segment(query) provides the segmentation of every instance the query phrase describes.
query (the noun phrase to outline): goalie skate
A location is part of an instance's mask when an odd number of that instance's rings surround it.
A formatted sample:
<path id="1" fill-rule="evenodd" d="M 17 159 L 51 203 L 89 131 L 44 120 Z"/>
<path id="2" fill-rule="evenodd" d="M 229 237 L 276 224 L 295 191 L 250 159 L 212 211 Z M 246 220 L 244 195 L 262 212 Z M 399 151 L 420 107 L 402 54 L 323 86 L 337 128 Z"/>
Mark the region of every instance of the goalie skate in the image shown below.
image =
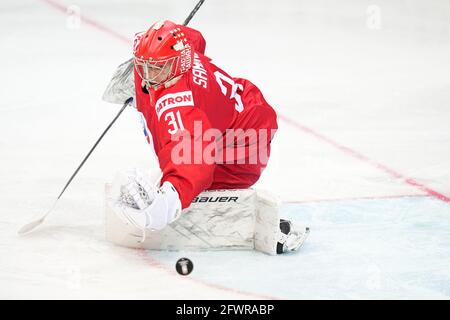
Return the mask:
<path id="1" fill-rule="evenodd" d="M 277 254 L 279 254 L 291 251 L 296 251 L 304 242 L 309 234 L 309 227 L 302 227 L 294 228 L 290 220 L 280 219 L 280 230 L 279 239 L 277 245 Z"/>

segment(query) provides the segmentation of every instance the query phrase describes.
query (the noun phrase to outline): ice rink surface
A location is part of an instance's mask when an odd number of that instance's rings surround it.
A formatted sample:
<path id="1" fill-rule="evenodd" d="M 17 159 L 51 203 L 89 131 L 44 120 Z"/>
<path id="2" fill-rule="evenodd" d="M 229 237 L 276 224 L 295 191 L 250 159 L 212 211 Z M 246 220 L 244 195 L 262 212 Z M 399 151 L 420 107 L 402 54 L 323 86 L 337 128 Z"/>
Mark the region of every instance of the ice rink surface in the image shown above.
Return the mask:
<path id="1" fill-rule="evenodd" d="M 279 131 L 273 143 L 273 156 L 257 187 L 273 191 L 284 201 L 282 215 L 311 227 L 311 235 L 298 253 L 273 257 L 256 252 L 157 252 L 119 248 L 107 242 L 104 237 L 103 188 L 119 169 L 155 166 L 134 109 L 126 110 L 69 187 L 44 226 L 26 237 L 17 237 L 17 228 L 48 209 L 79 162 L 121 107 L 103 102 L 100 98 L 116 66 L 130 57 L 133 33 L 147 29 L 155 20 L 168 19 L 183 22 L 196 1 L 6 0 L 0 2 L 0 23 L 2 74 L 0 85 L 0 299 L 32 298 L 86 299 L 273 299 L 450 299 L 450 3 L 446 0 L 421 1 L 417 0 L 273 1 L 229 1 L 207 0 L 189 25 L 202 31 L 207 41 L 206 54 L 233 76 L 245 77 L 256 83 L 279 114 Z M 194 271 L 187 277 L 178 276 L 173 264 L 184 255 L 194 262 Z"/>

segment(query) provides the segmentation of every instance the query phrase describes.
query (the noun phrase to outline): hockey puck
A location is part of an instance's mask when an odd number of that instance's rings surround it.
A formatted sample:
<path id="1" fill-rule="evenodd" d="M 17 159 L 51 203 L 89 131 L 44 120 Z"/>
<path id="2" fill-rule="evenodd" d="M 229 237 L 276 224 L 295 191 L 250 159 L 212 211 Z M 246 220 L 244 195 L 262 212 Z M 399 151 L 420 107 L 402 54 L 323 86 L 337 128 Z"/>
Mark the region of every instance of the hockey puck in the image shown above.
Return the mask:
<path id="1" fill-rule="evenodd" d="M 177 272 L 181 275 L 185 275 L 184 276 L 188 275 L 192 272 L 193 268 L 193 264 L 191 260 L 187 258 L 180 258 L 176 263 L 175 267 Z"/>

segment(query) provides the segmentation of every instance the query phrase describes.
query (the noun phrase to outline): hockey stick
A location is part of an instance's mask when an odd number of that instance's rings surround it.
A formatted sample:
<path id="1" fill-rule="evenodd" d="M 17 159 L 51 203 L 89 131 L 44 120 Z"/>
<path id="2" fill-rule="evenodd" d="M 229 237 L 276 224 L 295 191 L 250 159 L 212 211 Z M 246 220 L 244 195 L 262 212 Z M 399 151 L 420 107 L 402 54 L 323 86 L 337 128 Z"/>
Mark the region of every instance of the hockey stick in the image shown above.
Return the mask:
<path id="1" fill-rule="evenodd" d="M 25 234 L 31 231 L 41 224 L 42 224 L 46 217 L 52 212 L 56 205 L 58 201 L 81 168 L 102 139 L 118 118 L 128 105 L 129 105 L 133 102 L 133 98 L 131 97 L 127 99 L 118 113 L 101 135 L 90 150 L 81 163 L 74 172 L 62 190 L 50 209 L 41 217 L 23 226 L 18 232 L 19 235 Z"/>
<path id="2" fill-rule="evenodd" d="M 56 205 L 58 201 L 61 197 L 78 172 L 87 160 L 93 151 L 97 146 L 104 136 L 121 114 L 127 106 L 133 102 L 133 97 L 129 97 L 124 103 L 123 106 L 113 120 L 108 126 L 85 157 L 81 163 L 72 175 L 53 204 L 51 208 L 42 216 L 40 218 L 36 219 L 20 228 L 18 232 L 19 236 L 30 232 L 43 223 L 47 216 L 52 212 Z M 200 0 L 183 23 L 185 27 L 196 13 L 205 0 Z M 129 63 L 130 65 L 126 66 L 126 72 L 131 74 L 132 68 L 132 58 L 121 65 Z"/>
<path id="3" fill-rule="evenodd" d="M 200 0 L 194 8 L 189 15 L 185 20 L 183 24 L 186 27 L 192 18 L 196 13 L 201 6 L 205 0 Z"/>

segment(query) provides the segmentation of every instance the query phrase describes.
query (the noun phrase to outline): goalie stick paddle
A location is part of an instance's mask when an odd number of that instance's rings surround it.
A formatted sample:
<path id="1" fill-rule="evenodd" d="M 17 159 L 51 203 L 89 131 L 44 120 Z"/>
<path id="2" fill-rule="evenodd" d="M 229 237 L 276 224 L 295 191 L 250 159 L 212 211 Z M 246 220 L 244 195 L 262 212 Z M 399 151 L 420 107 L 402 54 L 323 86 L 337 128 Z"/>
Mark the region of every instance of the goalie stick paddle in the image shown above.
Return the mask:
<path id="1" fill-rule="evenodd" d="M 98 139 L 85 157 L 81 163 L 74 172 L 68 181 L 65 185 L 55 201 L 50 209 L 42 216 L 23 226 L 18 232 L 19 235 L 25 234 L 31 231 L 41 224 L 42 224 L 46 217 L 52 212 L 56 205 L 58 201 L 81 168 L 102 139 L 118 118 L 128 105 L 129 105 L 133 102 L 133 98 L 131 97 L 126 100 L 116 116 L 104 131 Z"/>

